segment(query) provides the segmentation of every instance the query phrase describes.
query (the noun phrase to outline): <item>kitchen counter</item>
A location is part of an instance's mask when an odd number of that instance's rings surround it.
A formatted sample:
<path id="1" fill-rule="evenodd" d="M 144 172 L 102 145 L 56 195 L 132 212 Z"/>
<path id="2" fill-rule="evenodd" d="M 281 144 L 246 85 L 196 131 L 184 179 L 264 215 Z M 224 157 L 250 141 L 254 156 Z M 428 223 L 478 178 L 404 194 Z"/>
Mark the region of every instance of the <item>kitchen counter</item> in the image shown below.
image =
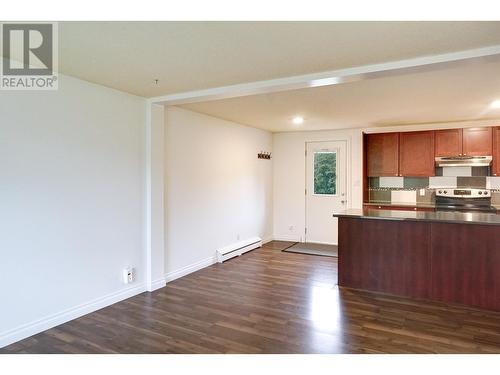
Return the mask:
<path id="1" fill-rule="evenodd" d="M 339 286 L 367 290 L 421 299 L 440 301 L 500 311 L 500 227 L 500 215 L 492 213 L 464 213 L 445 211 L 434 212 L 369 209 L 362 210 L 349 210 L 334 214 L 338 219 L 338 264 Z"/>
<path id="2" fill-rule="evenodd" d="M 421 221 L 447 223 L 476 224 L 487 225 L 500 225 L 500 215 L 493 213 L 466 213 L 446 211 L 412 211 L 368 209 L 352 209 L 333 214 L 333 217 L 345 217 L 369 219 L 386 220 L 411 221 Z"/>
<path id="3" fill-rule="evenodd" d="M 407 207 L 408 209 L 417 208 L 435 208 L 435 204 L 429 203 L 395 203 L 384 201 L 373 201 L 369 202 L 364 202 L 363 205 L 366 206 L 381 206 L 388 207 L 392 206 L 397 207 Z"/>

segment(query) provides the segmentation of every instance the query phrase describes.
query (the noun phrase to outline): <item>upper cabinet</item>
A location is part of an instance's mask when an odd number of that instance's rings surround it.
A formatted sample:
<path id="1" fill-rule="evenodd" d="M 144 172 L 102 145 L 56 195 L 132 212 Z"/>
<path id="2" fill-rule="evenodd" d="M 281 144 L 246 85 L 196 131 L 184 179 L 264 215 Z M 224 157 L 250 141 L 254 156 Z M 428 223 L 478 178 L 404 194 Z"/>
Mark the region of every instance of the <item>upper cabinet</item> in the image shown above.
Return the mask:
<path id="1" fill-rule="evenodd" d="M 398 176 L 399 172 L 399 133 L 385 133 L 383 134 L 370 134 L 366 136 L 367 164 L 367 176 Z"/>
<path id="2" fill-rule="evenodd" d="M 435 131 L 435 157 L 458 156 L 483 156 L 492 155 L 492 129 L 487 127 L 480 128 L 475 128 L 453 129 L 441 130 Z"/>
<path id="3" fill-rule="evenodd" d="M 483 156 L 492 155 L 492 127 L 482 127 L 480 128 L 467 128 L 463 129 L 463 150 L 462 154 L 465 156 Z"/>
<path id="4" fill-rule="evenodd" d="M 434 158 L 435 142 L 435 136 L 434 131 L 420 131 L 418 132 L 410 132 L 400 133 L 400 176 L 411 176 L 416 177 L 435 176 L 435 162 Z"/>
<path id="5" fill-rule="evenodd" d="M 426 177 L 435 175 L 435 157 L 470 156 L 493 156 L 492 174 L 500 177 L 500 126 L 498 127 L 488 127 L 407 132 L 369 134 L 365 136 L 366 146 L 366 173 L 367 177 L 388 176 Z"/>
<path id="6" fill-rule="evenodd" d="M 460 156 L 462 153 L 462 129 L 449 129 L 445 130 L 441 130 L 435 131 L 435 157 Z"/>
<path id="7" fill-rule="evenodd" d="M 500 176 L 500 127 L 496 127 L 492 129 L 493 137 L 493 152 L 492 157 L 493 155 L 492 175 L 495 176 Z"/>

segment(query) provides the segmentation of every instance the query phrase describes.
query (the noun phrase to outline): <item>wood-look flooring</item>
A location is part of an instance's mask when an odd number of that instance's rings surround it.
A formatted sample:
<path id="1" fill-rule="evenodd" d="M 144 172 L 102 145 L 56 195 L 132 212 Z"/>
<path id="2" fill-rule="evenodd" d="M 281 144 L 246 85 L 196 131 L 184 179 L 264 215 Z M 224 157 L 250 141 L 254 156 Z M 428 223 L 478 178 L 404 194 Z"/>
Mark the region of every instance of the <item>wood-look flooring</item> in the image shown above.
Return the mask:
<path id="1" fill-rule="evenodd" d="M 0 353 L 500 353 L 500 314 L 431 302 L 425 302 L 365 292 L 337 288 L 337 258 L 281 252 L 289 243 L 271 242 L 263 247 L 225 263 L 211 266 L 170 283 L 166 287 L 151 293 L 144 293 L 26 339 L 2 349 Z"/>

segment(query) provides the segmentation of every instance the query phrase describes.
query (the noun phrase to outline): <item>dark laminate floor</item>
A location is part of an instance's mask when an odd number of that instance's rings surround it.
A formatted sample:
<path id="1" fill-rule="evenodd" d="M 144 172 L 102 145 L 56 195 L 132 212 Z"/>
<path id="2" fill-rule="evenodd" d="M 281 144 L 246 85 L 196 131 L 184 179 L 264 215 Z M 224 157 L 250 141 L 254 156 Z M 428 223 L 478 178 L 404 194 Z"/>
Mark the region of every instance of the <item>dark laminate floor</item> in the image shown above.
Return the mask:
<path id="1" fill-rule="evenodd" d="M 152 293 L 144 293 L 37 335 L 0 350 L 5 353 L 302 353 L 500 353 L 500 314 L 435 303 L 417 302 L 411 300 L 337 288 L 337 258 L 281 252 L 289 243 L 273 242 L 264 247 L 222 264 L 215 265 L 170 283 L 166 287 Z"/>

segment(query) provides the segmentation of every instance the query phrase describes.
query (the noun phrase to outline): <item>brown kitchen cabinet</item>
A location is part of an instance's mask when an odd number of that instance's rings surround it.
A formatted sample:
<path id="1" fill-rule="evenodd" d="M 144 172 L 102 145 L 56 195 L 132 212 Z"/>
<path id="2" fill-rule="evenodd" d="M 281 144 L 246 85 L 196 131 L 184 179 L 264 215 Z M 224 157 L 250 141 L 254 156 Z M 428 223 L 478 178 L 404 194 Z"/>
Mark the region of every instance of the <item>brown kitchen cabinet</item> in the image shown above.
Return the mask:
<path id="1" fill-rule="evenodd" d="M 411 222 L 380 220 L 369 220 L 353 218 L 339 218 L 339 285 L 345 287 L 369 290 L 423 299 L 429 298 L 431 289 L 429 273 L 431 272 L 429 259 L 430 253 L 430 225 L 426 222 Z"/>
<path id="2" fill-rule="evenodd" d="M 368 134 L 366 137 L 367 163 L 367 174 L 369 177 L 376 176 L 398 176 L 399 172 L 399 133 L 384 133 L 380 134 Z"/>
<path id="3" fill-rule="evenodd" d="M 492 155 L 492 127 L 483 127 L 479 128 L 463 128 L 463 150 L 462 154 L 465 156 L 479 156 Z"/>
<path id="4" fill-rule="evenodd" d="M 500 230 L 498 225 L 488 225 L 479 223 L 449 222 L 440 221 L 439 216 L 432 219 L 419 218 L 404 220 L 370 216 L 370 212 L 364 212 L 362 217 L 339 215 L 338 262 L 339 286 L 444 302 L 462 304 L 473 307 L 500 311 Z"/>
<path id="5" fill-rule="evenodd" d="M 463 304 L 488 309 L 500 311 L 500 279 L 498 271 L 500 264 L 500 232 L 496 226 L 486 225 L 454 224 L 442 223 L 432 223 L 431 250 L 431 271 L 432 283 L 431 299 L 439 301 Z"/>
<path id="6" fill-rule="evenodd" d="M 434 158 L 435 142 L 435 131 L 421 131 L 417 132 L 410 132 L 400 133 L 400 163 L 399 176 L 425 177 L 435 175 L 435 162 Z"/>
<path id="7" fill-rule="evenodd" d="M 483 127 L 479 128 L 449 129 L 435 131 L 435 157 L 460 156 L 483 156 L 492 154 L 492 129 L 489 127 Z"/>
<path id="8" fill-rule="evenodd" d="M 492 129 L 493 143 L 492 141 L 493 146 L 493 150 L 492 155 L 493 156 L 492 173 L 493 176 L 500 176 L 500 127 L 494 127 Z"/>
<path id="9" fill-rule="evenodd" d="M 462 136 L 463 134 L 462 129 L 448 129 L 444 130 L 439 130 L 435 131 L 435 157 L 441 157 L 460 156 L 462 153 Z"/>

